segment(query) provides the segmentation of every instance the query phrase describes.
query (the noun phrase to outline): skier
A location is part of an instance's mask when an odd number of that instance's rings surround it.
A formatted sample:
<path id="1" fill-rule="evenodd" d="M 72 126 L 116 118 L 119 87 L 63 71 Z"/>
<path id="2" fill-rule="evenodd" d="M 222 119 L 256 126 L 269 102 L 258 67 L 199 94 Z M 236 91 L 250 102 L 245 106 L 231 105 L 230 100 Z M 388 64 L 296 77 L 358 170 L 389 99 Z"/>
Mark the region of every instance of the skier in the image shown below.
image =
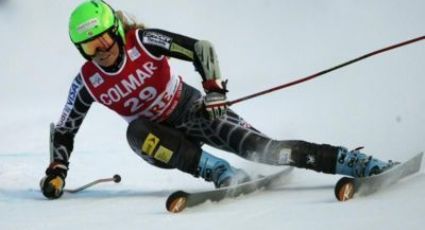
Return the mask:
<path id="1" fill-rule="evenodd" d="M 127 139 L 130 146 L 135 153 L 151 164 L 163 168 L 175 168 L 214 183 L 217 188 L 249 180 L 249 176 L 242 170 L 232 167 L 227 161 L 202 150 L 201 146 L 205 144 L 236 154 L 243 158 L 271 165 L 289 165 L 326 173 L 362 177 L 377 174 L 391 166 L 392 162 L 384 162 L 366 155 L 356 150 L 350 151 L 343 147 L 294 140 L 282 141 L 271 139 L 253 127 L 226 106 L 227 81 L 222 80 L 215 48 L 210 42 L 196 39 L 157 29 L 148 29 L 123 15 L 121 11 L 114 11 L 106 2 L 99 0 L 92 0 L 81 3 L 71 14 L 69 25 L 69 37 L 86 61 L 71 85 L 67 102 L 59 121 L 55 126 L 52 143 L 53 149 L 53 159 L 40 182 L 41 191 L 47 198 L 54 199 L 62 196 L 69 165 L 70 155 L 73 149 L 73 141 L 92 103 L 99 102 L 120 115 L 128 122 Z M 169 65 L 167 57 L 175 58 L 192 62 L 201 76 L 204 94 L 184 82 L 180 76 L 175 74 Z"/>

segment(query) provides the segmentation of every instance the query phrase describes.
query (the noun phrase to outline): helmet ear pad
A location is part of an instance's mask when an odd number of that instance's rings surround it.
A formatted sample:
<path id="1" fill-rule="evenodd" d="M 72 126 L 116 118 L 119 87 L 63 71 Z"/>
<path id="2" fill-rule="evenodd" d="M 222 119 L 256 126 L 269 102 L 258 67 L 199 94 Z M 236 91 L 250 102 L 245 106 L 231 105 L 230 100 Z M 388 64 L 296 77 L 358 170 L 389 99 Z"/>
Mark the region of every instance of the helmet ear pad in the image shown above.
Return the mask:
<path id="1" fill-rule="evenodd" d="M 118 26 L 117 29 L 116 34 L 118 34 L 120 38 L 123 45 L 126 43 L 126 38 L 124 26 L 122 21 L 117 17 L 116 12 L 115 15 L 117 22 Z"/>

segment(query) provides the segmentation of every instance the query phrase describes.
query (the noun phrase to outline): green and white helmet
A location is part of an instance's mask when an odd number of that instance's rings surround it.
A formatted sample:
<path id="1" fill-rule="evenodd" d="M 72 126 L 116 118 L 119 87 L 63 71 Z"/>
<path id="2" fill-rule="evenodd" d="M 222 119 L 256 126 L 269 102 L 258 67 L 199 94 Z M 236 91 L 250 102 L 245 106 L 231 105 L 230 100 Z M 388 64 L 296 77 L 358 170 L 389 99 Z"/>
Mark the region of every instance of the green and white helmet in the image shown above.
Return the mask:
<path id="1" fill-rule="evenodd" d="M 116 15 L 114 10 L 108 4 L 101 0 L 90 0 L 82 3 L 75 8 L 70 17 L 69 24 L 69 33 L 71 41 L 80 49 L 79 45 L 83 42 L 89 41 L 106 32 L 110 32 L 112 36 L 116 37 L 121 39 L 123 44 L 125 43 L 125 34 L 122 22 Z"/>

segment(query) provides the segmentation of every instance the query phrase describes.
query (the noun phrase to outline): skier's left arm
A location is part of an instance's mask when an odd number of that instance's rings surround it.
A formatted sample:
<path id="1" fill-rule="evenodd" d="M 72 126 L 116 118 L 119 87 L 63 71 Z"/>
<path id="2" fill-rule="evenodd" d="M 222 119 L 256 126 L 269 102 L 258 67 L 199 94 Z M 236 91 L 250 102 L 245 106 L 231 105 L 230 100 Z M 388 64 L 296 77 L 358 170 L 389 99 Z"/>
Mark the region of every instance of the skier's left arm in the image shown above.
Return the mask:
<path id="1" fill-rule="evenodd" d="M 227 109 L 226 98 L 227 91 L 226 86 L 227 81 L 222 81 L 217 55 L 213 46 L 209 41 L 196 39 L 162 30 L 156 29 L 143 29 L 145 30 L 140 30 L 138 35 L 140 40 L 149 52 L 155 56 L 159 57 L 163 55 L 193 62 L 195 68 L 200 74 L 203 80 L 202 84 L 206 95 L 204 98 L 204 102 L 205 108 L 208 113 L 210 119 L 215 119 L 221 117 Z"/>

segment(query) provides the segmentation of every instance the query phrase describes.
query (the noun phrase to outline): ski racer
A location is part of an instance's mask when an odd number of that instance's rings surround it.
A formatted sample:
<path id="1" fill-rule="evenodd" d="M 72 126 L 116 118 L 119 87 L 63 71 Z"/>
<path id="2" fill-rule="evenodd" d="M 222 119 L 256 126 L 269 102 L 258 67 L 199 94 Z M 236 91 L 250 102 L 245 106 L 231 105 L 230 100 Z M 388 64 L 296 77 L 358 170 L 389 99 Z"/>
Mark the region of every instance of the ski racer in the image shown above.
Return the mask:
<path id="1" fill-rule="evenodd" d="M 314 170 L 318 172 L 346 175 L 354 177 L 364 177 L 379 173 L 391 166 L 391 162 L 381 161 L 356 150 L 351 151 L 343 147 L 296 140 L 276 140 L 267 136 L 252 126 L 226 106 L 227 81 L 222 79 L 216 52 L 212 44 L 205 40 L 200 40 L 158 29 L 147 28 L 124 15 L 121 11 L 116 11 L 103 0 L 90 0 L 82 3 L 74 9 L 70 17 L 69 28 L 70 39 L 86 61 L 72 83 L 64 110 L 54 130 L 52 142 L 53 150 L 53 159 L 40 182 L 41 192 L 49 199 L 59 198 L 63 193 L 75 136 L 92 104 L 96 101 L 114 111 L 129 123 L 126 136 L 131 149 L 138 155 L 151 164 L 162 168 L 174 168 L 214 183 L 217 188 L 249 180 L 248 174 L 242 170 L 234 168 L 226 161 L 207 152 L 200 147 L 204 144 L 235 154 L 246 159 L 272 165 L 287 165 Z M 174 72 L 168 61 L 168 57 L 184 60 L 193 64 L 201 77 L 204 94 L 184 82 L 183 78 Z"/>

